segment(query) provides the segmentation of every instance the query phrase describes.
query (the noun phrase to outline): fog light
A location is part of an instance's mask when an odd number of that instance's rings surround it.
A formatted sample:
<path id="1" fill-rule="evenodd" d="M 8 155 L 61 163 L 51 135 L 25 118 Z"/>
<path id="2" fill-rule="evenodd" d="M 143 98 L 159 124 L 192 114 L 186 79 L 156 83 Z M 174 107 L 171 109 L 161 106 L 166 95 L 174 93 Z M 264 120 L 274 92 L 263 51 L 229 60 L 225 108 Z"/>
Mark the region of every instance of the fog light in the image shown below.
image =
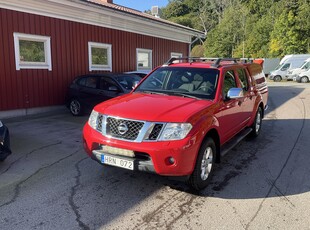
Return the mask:
<path id="1" fill-rule="evenodd" d="M 173 157 L 169 157 L 166 159 L 168 164 L 171 165 L 173 165 L 175 163 L 175 159 Z"/>

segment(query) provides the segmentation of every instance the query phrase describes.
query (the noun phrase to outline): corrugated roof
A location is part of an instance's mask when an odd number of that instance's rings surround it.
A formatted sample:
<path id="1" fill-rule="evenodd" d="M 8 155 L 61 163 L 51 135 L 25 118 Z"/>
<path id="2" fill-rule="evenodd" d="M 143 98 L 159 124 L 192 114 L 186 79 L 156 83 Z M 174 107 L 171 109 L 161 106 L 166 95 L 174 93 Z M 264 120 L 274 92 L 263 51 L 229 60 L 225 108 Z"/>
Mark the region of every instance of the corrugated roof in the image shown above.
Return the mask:
<path id="1" fill-rule="evenodd" d="M 166 24 L 172 26 L 180 28 L 191 31 L 192 32 L 198 33 L 201 35 L 205 34 L 204 33 L 195 29 L 178 24 L 167 20 L 162 19 L 146 13 L 130 8 L 126 7 L 116 4 L 108 3 L 102 0 L 82 0 L 82 1 L 91 3 L 104 7 L 114 10 L 140 17 L 157 22 Z"/>

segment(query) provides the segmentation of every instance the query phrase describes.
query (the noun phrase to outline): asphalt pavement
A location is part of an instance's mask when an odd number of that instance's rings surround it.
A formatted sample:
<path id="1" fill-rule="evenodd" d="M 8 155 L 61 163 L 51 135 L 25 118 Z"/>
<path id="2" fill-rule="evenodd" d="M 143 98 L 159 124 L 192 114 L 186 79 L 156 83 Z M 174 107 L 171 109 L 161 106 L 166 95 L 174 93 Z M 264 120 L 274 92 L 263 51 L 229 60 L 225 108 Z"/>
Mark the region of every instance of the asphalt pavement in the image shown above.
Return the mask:
<path id="1" fill-rule="evenodd" d="M 82 147 L 82 128 L 88 117 L 74 117 L 67 111 L 4 120 L 11 133 L 12 154 L 4 162 L 0 162 L 0 229 L 24 229 L 155 229 L 291 229 L 310 229 L 310 141 L 310 84 L 301 84 L 293 82 L 269 82 L 269 109 L 264 120 L 261 135 L 254 140 L 248 139 L 243 141 L 225 156 L 222 163 L 217 167 L 211 184 L 205 189 L 198 193 L 191 190 L 183 183 L 156 175 L 139 172 L 134 172 L 108 166 L 104 167 L 87 157 Z"/>

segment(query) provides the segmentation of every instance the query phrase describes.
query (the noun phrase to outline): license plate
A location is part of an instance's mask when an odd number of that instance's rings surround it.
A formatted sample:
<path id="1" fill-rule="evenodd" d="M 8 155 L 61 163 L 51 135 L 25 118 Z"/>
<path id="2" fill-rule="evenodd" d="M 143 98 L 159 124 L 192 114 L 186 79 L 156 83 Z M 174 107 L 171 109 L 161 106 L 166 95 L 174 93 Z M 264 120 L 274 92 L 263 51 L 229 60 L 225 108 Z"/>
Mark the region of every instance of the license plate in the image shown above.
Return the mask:
<path id="1" fill-rule="evenodd" d="M 121 158 L 116 157 L 114 156 L 106 155 L 102 154 L 101 157 L 101 163 L 118 167 L 124 168 L 130 170 L 134 170 L 134 161 L 132 160 L 128 160 Z"/>

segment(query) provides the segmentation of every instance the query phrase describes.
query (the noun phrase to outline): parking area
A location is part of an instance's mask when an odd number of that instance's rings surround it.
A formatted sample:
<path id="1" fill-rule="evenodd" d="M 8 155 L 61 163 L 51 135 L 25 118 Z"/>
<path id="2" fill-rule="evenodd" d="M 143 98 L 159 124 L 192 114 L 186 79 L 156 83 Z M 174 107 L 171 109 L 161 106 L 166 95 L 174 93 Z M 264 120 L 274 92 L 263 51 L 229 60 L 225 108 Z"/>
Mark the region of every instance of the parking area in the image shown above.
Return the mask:
<path id="1" fill-rule="evenodd" d="M 82 128 L 88 117 L 73 117 L 68 111 L 4 120 L 11 133 L 11 145 L 13 153 L 5 161 L 0 163 L 0 229 L 210 229 L 309 229 L 310 191 L 310 84 L 303 84 L 292 82 L 269 82 L 269 109 L 264 120 L 261 136 L 254 140 L 246 139 L 227 154 L 217 169 L 211 184 L 199 193 L 193 192 L 184 183 L 155 175 L 130 171 L 112 167 L 104 167 L 87 157 L 82 147 Z"/>

